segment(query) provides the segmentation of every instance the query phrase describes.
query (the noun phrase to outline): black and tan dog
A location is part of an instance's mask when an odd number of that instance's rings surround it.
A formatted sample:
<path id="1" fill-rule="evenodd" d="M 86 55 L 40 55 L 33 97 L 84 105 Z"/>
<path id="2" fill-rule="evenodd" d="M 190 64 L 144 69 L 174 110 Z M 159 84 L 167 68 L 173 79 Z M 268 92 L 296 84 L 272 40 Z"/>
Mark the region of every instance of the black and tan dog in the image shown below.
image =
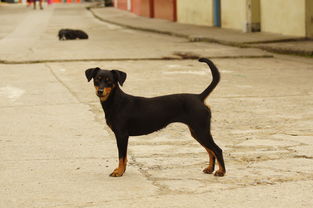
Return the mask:
<path id="1" fill-rule="evenodd" d="M 59 30 L 58 34 L 59 40 L 67 40 L 84 39 L 88 39 L 88 37 L 87 33 L 81 30 L 67 29 L 62 29 L 60 30 Z"/>
<path id="2" fill-rule="evenodd" d="M 174 122 L 180 122 L 188 125 L 192 136 L 205 148 L 209 155 L 210 161 L 209 166 L 202 171 L 208 174 L 213 173 L 216 159 L 220 168 L 215 172 L 214 176 L 224 176 L 226 171 L 223 158 L 222 149 L 217 146 L 214 141 L 210 131 L 211 111 L 204 103 L 204 101 L 217 85 L 220 79 L 220 75 L 215 65 L 208 59 L 202 58 L 198 61 L 207 63 L 211 70 L 213 79 L 209 86 L 200 94 L 176 94 L 150 98 L 139 97 L 126 94 L 120 89 L 119 85 L 122 86 L 126 78 L 126 73 L 118 70 L 103 70 L 99 68 L 89 68 L 85 72 L 88 82 L 93 79 L 97 95 L 100 99 L 105 115 L 106 122 L 115 134 L 118 149 L 119 161 L 119 166 L 109 175 L 115 177 L 122 176 L 126 169 L 127 157 L 127 149 L 129 136 L 145 135 L 161 129 Z"/>

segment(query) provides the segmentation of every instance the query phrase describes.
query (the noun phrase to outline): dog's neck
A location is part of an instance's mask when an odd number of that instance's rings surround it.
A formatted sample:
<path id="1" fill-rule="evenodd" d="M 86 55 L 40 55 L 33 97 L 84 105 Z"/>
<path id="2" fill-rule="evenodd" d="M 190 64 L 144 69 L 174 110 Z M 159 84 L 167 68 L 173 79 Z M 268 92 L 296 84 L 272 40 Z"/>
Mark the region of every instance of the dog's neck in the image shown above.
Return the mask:
<path id="1" fill-rule="evenodd" d="M 105 113 L 106 113 L 113 110 L 115 107 L 116 106 L 121 104 L 122 99 L 125 94 L 120 88 L 117 84 L 112 90 L 108 98 L 104 101 L 102 101 L 100 100 L 102 107 Z"/>

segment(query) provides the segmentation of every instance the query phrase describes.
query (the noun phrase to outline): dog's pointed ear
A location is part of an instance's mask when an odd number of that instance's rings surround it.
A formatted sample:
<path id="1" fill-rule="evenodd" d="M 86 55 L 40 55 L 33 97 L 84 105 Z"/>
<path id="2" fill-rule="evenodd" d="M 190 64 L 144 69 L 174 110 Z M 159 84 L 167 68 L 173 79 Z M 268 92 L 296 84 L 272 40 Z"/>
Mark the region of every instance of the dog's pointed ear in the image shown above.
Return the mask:
<path id="1" fill-rule="evenodd" d="M 95 67 L 97 68 L 91 68 L 86 70 L 85 72 L 86 78 L 87 78 L 88 82 L 93 78 L 94 78 L 96 74 L 100 69 L 101 68 Z"/>
<path id="2" fill-rule="evenodd" d="M 125 80 L 126 80 L 127 74 L 124 72 L 117 70 L 111 70 L 112 73 L 114 77 L 118 82 L 122 87 Z"/>

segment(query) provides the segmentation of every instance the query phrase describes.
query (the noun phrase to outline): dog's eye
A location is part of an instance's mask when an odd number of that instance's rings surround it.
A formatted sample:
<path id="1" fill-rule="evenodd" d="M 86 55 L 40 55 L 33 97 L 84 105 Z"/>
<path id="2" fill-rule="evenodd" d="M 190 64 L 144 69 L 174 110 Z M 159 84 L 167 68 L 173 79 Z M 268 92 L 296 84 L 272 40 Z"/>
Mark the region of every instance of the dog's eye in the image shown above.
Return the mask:
<path id="1" fill-rule="evenodd" d="M 105 79 L 106 82 L 110 82 L 110 80 L 107 76 Z"/>

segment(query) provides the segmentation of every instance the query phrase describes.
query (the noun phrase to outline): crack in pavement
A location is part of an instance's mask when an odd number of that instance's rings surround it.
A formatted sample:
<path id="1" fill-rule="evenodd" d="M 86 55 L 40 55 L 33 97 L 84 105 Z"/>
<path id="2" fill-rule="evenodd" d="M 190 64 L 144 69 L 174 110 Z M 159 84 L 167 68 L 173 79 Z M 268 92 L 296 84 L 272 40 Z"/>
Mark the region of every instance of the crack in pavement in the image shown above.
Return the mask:
<path id="1" fill-rule="evenodd" d="M 65 88 L 66 88 L 69 93 L 80 103 L 82 103 L 82 102 L 79 97 L 79 96 L 76 95 L 75 92 L 74 92 L 62 81 L 63 80 L 59 78 L 53 70 L 52 67 L 51 67 L 47 64 L 44 65 L 49 69 L 50 72 L 57 81 Z"/>

